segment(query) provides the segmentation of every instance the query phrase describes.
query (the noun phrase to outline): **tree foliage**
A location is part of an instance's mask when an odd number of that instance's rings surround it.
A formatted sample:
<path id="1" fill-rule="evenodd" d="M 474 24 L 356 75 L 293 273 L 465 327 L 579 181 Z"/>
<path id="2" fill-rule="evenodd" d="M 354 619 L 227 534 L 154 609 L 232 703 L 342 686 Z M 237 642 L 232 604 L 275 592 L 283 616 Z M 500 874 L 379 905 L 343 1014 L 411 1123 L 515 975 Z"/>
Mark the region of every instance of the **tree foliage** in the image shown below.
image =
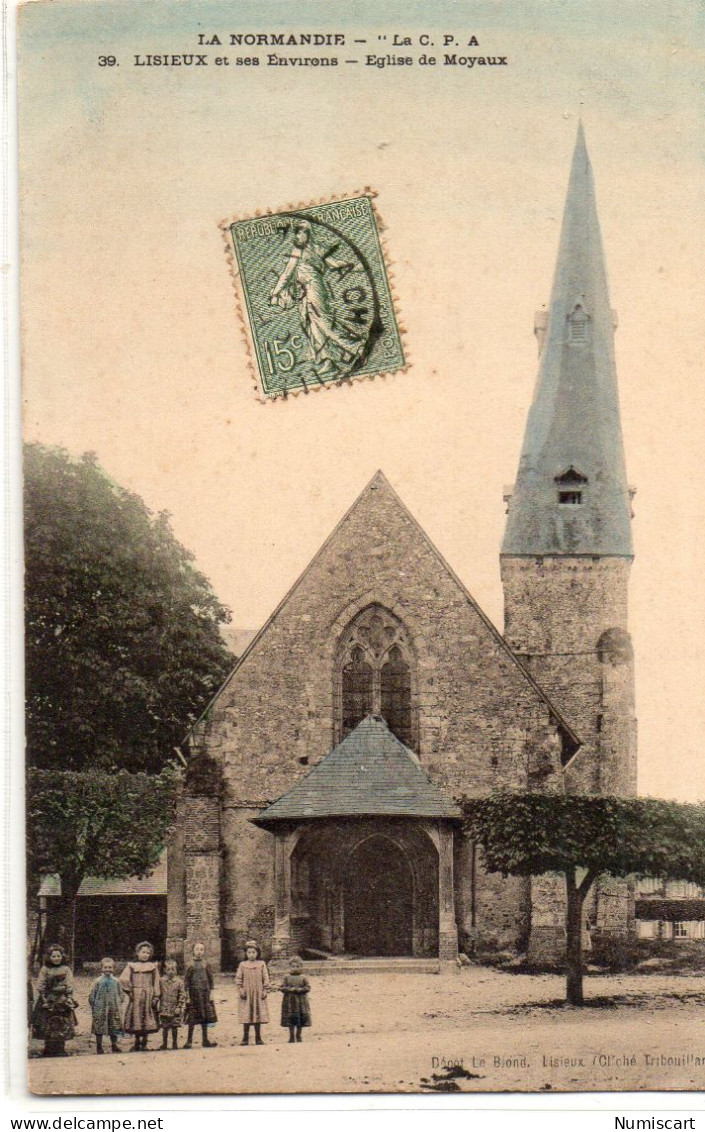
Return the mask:
<path id="1" fill-rule="evenodd" d="M 159 775 L 121 771 L 114 773 L 96 770 L 82 772 L 29 769 L 27 788 L 27 825 L 28 853 L 33 877 L 54 873 L 61 878 L 63 896 L 75 896 L 85 876 L 108 877 L 144 876 L 155 867 L 164 848 L 183 774 L 170 764 Z"/>
<path id="2" fill-rule="evenodd" d="M 505 875 L 534 875 L 574 867 L 618 877 L 634 875 L 686 880 L 705 885 L 705 806 L 642 798 L 632 799 L 572 795 L 499 794 L 479 799 L 462 799 L 466 833 L 483 847 L 487 868 Z"/>
<path id="3" fill-rule="evenodd" d="M 229 611 L 217 600 L 206 578 L 193 567 L 193 556 L 174 539 L 166 512 L 154 516 L 137 496 L 111 483 L 90 454 L 75 462 L 66 452 L 33 444 L 25 449 L 26 661 L 28 759 L 33 766 L 79 769 L 96 766 L 154 771 L 161 768 L 232 666 L 233 660 L 220 635 L 219 626 L 230 619 Z"/>
<path id="4" fill-rule="evenodd" d="M 173 765 L 168 765 L 159 775 L 93 770 L 81 772 L 29 769 L 27 779 L 27 819 L 28 875 L 31 888 L 35 890 L 41 875 L 54 874 L 60 877 L 63 909 L 62 942 L 72 954 L 76 896 L 85 876 L 110 877 L 145 876 L 155 867 L 165 846 L 183 776 Z"/>
<path id="5" fill-rule="evenodd" d="M 583 1005 L 582 952 L 583 906 L 591 886 L 601 873 L 622 879 L 633 875 L 685 880 L 705 885 L 705 807 L 659 800 L 567 795 L 498 794 L 483 798 L 462 798 L 465 833 L 482 847 L 487 870 L 505 875 L 535 876 L 558 871 L 565 877 L 567 998 L 573 1005 Z"/>

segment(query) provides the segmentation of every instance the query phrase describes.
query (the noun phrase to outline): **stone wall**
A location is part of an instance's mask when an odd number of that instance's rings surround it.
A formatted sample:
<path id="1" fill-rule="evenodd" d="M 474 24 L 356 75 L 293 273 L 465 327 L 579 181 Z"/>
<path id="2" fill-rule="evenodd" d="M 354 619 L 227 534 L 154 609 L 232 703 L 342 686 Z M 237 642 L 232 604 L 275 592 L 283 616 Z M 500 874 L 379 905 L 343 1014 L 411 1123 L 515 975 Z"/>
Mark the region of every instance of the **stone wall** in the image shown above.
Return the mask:
<path id="1" fill-rule="evenodd" d="M 558 730 L 545 701 L 528 680 L 500 638 L 436 552 L 382 477 L 375 477 L 259 635 L 193 736 L 193 748 L 219 760 L 223 774 L 222 838 L 224 851 L 223 922 L 230 949 L 256 929 L 266 933 L 272 903 L 272 836 L 252 827 L 248 819 L 288 789 L 331 750 L 336 740 L 336 649 L 349 622 L 369 604 L 380 603 L 404 623 L 414 655 L 414 709 L 417 714 L 418 754 L 429 775 L 451 795 L 482 795 L 494 790 L 543 789 L 560 780 Z M 513 922 L 523 931 L 522 896 L 515 885 L 487 878 L 479 871 L 477 886 L 487 891 L 482 914 L 497 920 L 490 933 L 505 936 Z M 470 883 L 462 873 L 456 877 L 456 889 Z"/>
<path id="2" fill-rule="evenodd" d="M 207 958 L 215 970 L 220 969 L 222 957 L 221 942 L 221 843 L 219 790 L 209 795 L 188 793 L 188 784 L 178 806 L 177 830 L 169 849 L 168 870 L 167 954 L 186 964 L 190 961 L 194 944 L 200 942 L 205 945 Z"/>
<path id="3" fill-rule="evenodd" d="M 585 558 L 547 557 L 542 559 L 501 557 L 501 571 L 505 603 L 505 637 L 568 720 L 583 743 L 567 774 L 568 790 L 584 793 L 618 793 L 628 797 L 636 794 L 636 724 L 634 706 L 633 658 L 627 628 L 628 581 L 631 562 L 623 558 Z"/>
<path id="4" fill-rule="evenodd" d="M 635 710 L 633 651 L 630 637 L 624 628 L 612 628 L 603 633 L 598 642 L 601 684 L 601 713 L 599 743 L 600 759 L 600 793 L 628 797 L 636 795 L 637 775 L 637 725 Z"/>
<path id="5" fill-rule="evenodd" d="M 563 877 L 557 874 L 546 874 L 532 877 L 530 882 L 531 902 L 531 914 L 530 931 L 527 952 L 527 960 L 531 965 L 544 968 L 562 963 L 565 955 L 566 931 L 566 906 L 565 881 Z"/>
<path id="6" fill-rule="evenodd" d="M 530 922 L 530 909 L 528 879 L 520 877 L 503 877 L 497 873 L 488 873 L 483 866 L 481 850 L 477 846 L 474 853 L 472 843 L 458 830 L 455 834 L 456 915 L 460 950 L 466 953 L 514 949 L 522 952 L 527 944 Z"/>
<path id="7" fill-rule="evenodd" d="M 222 811 L 223 869 L 223 931 L 227 962 L 230 967 L 244 954 L 244 943 L 251 938 L 258 940 L 269 955 L 269 947 L 274 928 L 274 836 L 252 824 L 251 819 L 257 816 L 263 805 L 248 805 L 233 798 L 231 789 Z"/>
<path id="8" fill-rule="evenodd" d="M 627 607 L 630 560 L 622 558 L 594 558 L 586 557 L 501 558 L 501 571 L 505 600 L 505 637 L 569 721 L 583 744 L 566 769 L 566 788 L 573 793 L 636 795 L 636 726 L 634 692 L 633 650 L 627 628 Z M 564 940 L 564 890 L 549 878 L 537 878 L 532 893 L 532 940 L 529 957 L 538 964 L 563 949 Z M 601 885 L 596 890 L 595 917 L 604 931 L 625 932 L 629 926 L 629 902 L 625 888 Z"/>

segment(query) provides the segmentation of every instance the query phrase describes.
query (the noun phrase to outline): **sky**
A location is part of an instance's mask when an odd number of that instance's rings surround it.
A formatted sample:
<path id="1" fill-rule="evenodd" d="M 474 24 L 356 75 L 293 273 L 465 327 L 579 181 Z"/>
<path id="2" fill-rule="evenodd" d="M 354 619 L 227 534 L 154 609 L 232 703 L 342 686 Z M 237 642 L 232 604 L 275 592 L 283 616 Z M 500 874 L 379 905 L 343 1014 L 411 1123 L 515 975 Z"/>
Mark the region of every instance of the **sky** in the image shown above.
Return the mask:
<path id="1" fill-rule="evenodd" d="M 263 622 L 379 467 L 496 625 L 503 625 L 498 555 L 504 520 L 502 490 L 514 477 L 537 368 L 533 313 L 548 301 L 577 121 L 582 116 L 594 173 L 613 306 L 620 316 L 616 347 L 628 478 L 636 487 L 630 617 L 636 657 L 640 793 L 691 800 L 705 799 L 703 644 L 705 617 L 705 496 L 696 477 L 705 435 L 703 234 L 703 27 L 697 0 L 569 0 L 505 2 L 305 3 L 93 3 L 27 3 L 19 14 L 23 402 L 26 439 L 96 454 L 108 475 L 172 517 L 172 527 L 232 612 L 235 627 L 254 630 Z M 255 401 L 220 224 L 224 219 L 359 191 L 367 185 L 376 191 L 410 366 L 404 373 L 267 404 Z M 465 53 L 507 55 L 507 67 L 184 68 L 134 67 L 134 54 L 196 51 L 198 35 L 267 30 L 341 31 L 350 36 L 450 34 L 480 43 Z M 118 67 L 99 67 L 104 55 L 116 56 Z"/>

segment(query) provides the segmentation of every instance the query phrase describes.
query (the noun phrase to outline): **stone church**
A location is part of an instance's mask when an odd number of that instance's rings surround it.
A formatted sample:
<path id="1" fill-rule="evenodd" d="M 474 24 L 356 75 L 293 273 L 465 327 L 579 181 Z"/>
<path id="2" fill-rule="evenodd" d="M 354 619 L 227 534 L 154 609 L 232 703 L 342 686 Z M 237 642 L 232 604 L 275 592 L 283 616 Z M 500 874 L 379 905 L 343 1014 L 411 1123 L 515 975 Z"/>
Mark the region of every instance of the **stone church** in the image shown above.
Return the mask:
<path id="1" fill-rule="evenodd" d="M 580 127 L 573 159 L 550 305 L 535 320 L 541 360 L 515 485 L 506 495 L 508 512 L 500 562 L 505 604 L 504 634 L 494 627 L 380 471 L 373 477 L 255 638 L 190 735 L 188 779 L 169 856 L 168 953 L 179 954 L 201 939 L 216 964 L 234 965 L 247 938 L 258 938 L 268 959 L 298 952 L 351 957 L 412 957 L 451 961 L 471 947 L 541 950 L 541 942 L 563 932 L 561 896 L 556 878 L 505 878 L 483 871 L 481 855 L 462 833 L 457 799 L 503 791 L 635 794 L 636 736 L 632 650 L 627 627 L 628 578 L 632 559 L 631 494 L 625 471 L 613 343 L 616 318 L 610 306 L 590 163 Z M 623 887 L 599 889 L 591 913 L 604 930 L 626 930 L 629 910 Z"/>

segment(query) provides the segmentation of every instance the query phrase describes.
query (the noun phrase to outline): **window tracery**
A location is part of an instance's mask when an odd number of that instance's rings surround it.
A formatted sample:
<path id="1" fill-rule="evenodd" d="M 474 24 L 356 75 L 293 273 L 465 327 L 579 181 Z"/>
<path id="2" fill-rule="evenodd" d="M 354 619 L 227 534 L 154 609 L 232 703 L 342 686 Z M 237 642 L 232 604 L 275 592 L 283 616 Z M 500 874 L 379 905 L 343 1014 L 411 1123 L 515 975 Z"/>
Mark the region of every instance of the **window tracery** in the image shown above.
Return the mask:
<path id="1" fill-rule="evenodd" d="M 368 714 L 381 715 L 394 734 L 407 746 L 415 747 L 412 702 L 412 655 L 407 634 L 401 622 L 382 606 L 372 605 L 359 614 L 344 633 L 338 655 L 339 713 L 338 739 L 350 733 Z"/>

